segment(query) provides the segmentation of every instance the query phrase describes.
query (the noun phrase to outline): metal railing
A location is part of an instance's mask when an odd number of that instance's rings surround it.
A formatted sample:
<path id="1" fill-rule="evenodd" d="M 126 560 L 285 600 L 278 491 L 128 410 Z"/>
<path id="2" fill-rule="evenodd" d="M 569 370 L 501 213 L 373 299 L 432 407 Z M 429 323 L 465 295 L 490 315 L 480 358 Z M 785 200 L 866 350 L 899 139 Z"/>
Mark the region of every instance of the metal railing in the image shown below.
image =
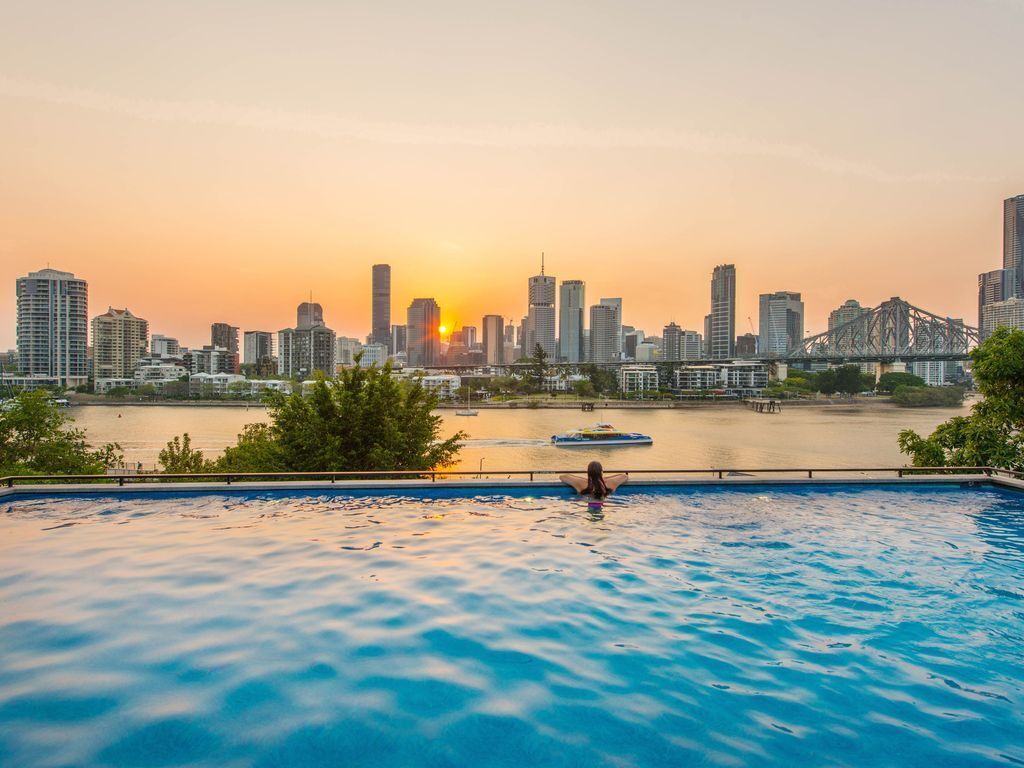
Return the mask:
<path id="1" fill-rule="evenodd" d="M 500 470 L 413 470 L 244 473 L 159 473 L 123 474 L 27 475 L 0 477 L 0 485 L 11 488 L 18 484 L 57 484 L 88 483 L 125 485 L 154 484 L 169 482 L 204 481 L 223 482 L 226 486 L 236 482 L 280 481 L 317 481 L 335 483 L 339 481 L 426 480 L 433 482 L 448 479 L 525 479 L 531 482 L 549 482 L 562 474 L 580 474 L 580 468 L 568 469 Z M 631 478 L 666 478 L 671 475 L 698 479 L 702 476 L 723 480 L 729 477 L 751 477 L 793 475 L 813 479 L 816 475 L 823 476 L 884 474 L 899 477 L 937 475 L 980 475 L 1024 480 L 1024 473 L 995 467 L 902 467 L 753 468 L 657 469 L 605 470 L 606 474 L 625 474 Z"/>

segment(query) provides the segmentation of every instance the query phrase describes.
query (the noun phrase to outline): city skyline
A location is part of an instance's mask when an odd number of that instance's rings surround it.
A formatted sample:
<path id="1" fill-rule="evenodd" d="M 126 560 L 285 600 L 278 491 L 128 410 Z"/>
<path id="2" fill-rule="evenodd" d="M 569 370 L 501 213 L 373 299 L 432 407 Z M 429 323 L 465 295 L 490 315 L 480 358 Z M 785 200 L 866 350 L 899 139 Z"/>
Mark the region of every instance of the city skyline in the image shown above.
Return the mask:
<path id="1" fill-rule="evenodd" d="M 0 187 L 0 282 L 50 265 L 91 279 L 94 307 L 127 306 L 194 347 L 206 339 L 208 322 L 223 319 L 243 328 L 286 328 L 293 304 L 312 290 L 340 334 L 363 337 L 370 312 L 368 264 L 387 263 L 395 270 L 392 317 L 418 295 L 436 296 L 450 327 L 494 313 L 521 318 L 521 282 L 544 250 L 551 274 L 585 280 L 591 296 L 623 296 L 629 322 L 652 331 L 669 321 L 699 330 L 705 307 L 704 275 L 719 263 L 735 263 L 740 275 L 736 325 L 755 314 L 758 293 L 792 289 L 805 296 L 807 332 L 824 330 L 829 311 L 851 297 L 873 306 L 895 294 L 956 317 L 974 317 L 976 275 L 1001 261 L 1000 213 L 990 202 L 1021 193 L 1024 159 L 1017 148 L 1024 107 L 1015 98 L 1023 9 L 1015 3 L 938 4 L 928 10 L 887 4 L 673 4 L 640 8 L 608 6 L 598 13 L 558 4 L 483 9 L 454 1 L 425 12 L 409 3 L 386 9 L 325 4 L 283 15 L 258 0 L 248 6 L 243 25 L 229 9 L 109 2 L 103 14 L 68 6 L 56 18 L 44 3 L 12 7 L 0 33 L 0 143 L 7 149 Z M 13 317 L 13 296 L 0 291 L 0 317 Z M 13 328 L 1 323 L 0 346 L 13 346 Z M 481 296 L 480 276 L 493 288 Z"/>

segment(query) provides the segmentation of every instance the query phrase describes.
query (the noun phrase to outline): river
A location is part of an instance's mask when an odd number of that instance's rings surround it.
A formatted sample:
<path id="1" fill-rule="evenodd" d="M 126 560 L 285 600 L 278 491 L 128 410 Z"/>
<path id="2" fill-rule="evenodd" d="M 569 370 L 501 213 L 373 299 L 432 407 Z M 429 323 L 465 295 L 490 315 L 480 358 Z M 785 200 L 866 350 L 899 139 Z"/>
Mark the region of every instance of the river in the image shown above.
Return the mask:
<path id="1" fill-rule="evenodd" d="M 609 467 L 636 469 L 899 466 L 907 462 L 896 446 L 897 432 L 908 427 L 927 434 L 939 423 L 955 415 L 967 413 L 967 407 L 906 409 L 875 401 L 861 405 L 790 406 L 780 414 L 756 414 L 740 404 L 697 406 L 667 410 L 610 410 L 593 413 L 553 409 L 481 410 L 477 417 L 458 417 L 452 410 L 441 411 L 444 437 L 462 428 L 469 436 L 459 456 L 459 468 L 488 470 L 555 469 L 575 467 L 595 458 Z M 213 458 L 234 441 L 244 424 L 269 420 L 266 410 L 258 407 L 122 406 L 78 406 L 71 409 L 72 418 L 94 444 L 119 442 L 129 462 L 141 462 L 146 469 L 154 468 L 160 448 L 174 435 L 189 432 L 194 446 Z M 554 447 L 549 443 L 552 434 L 606 420 L 621 429 L 653 435 L 655 445 L 587 449 Z"/>

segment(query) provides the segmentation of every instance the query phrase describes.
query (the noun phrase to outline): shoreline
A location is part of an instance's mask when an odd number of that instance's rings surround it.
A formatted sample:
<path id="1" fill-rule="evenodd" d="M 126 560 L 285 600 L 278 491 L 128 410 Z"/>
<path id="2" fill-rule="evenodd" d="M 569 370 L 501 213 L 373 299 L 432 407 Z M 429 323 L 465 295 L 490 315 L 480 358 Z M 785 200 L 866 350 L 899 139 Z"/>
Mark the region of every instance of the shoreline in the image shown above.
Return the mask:
<path id="1" fill-rule="evenodd" d="M 554 400 L 492 404 L 473 404 L 474 409 L 480 411 L 491 411 L 570 410 L 585 412 L 594 412 L 616 410 L 658 410 L 717 409 L 734 408 L 749 409 L 749 402 L 740 400 L 646 401 L 560 401 Z M 267 406 L 261 402 L 241 401 L 187 401 L 177 400 L 155 401 L 127 401 L 71 400 L 70 407 L 114 407 L 233 408 L 266 410 Z M 881 408 L 907 410 L 916 410 L 895 405 L 888 397 L 850 399 L 828 398 L 809 400 L 779 400 L 783 412 L 789 408 L 820 408 L 841 407 L 863 409 Z M 465 408 L 465 404 L 447 403 L 436 406 L 438 411 L 455 411 Z M 583 411 L 585 403 L 593 406 L 593 411 Z"/>

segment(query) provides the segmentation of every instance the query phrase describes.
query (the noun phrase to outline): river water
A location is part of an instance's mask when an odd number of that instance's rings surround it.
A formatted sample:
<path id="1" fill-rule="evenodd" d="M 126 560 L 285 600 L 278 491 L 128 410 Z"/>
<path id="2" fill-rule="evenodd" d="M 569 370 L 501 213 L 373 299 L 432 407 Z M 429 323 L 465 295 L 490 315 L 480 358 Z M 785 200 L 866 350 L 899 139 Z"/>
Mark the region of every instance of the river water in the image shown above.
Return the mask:
<path id="1" fill-rule="evenodd" d="M 442 411 L 442 433 L 446 437 L 461 429 L 469 434 L 459 458 L 457 468 L 490 470 L 557 469 L 576 467 L 596 458 L 610 468 L 639 469 L 902 466 L 907 461 L 895 445 L 898 431 L 909 427 L 926 434 L 946 418 L 967 413 L 967 408 L 905 409 L 874 401 L 865 405 L 789 406 L 780 414 L 756 414 L 740 404 L 697 406 L 667 410 L 600 410 L 594 413 L 555 409 L 480 410 L 478 417 L 458 417 L 454 411 Z M 174 435 L 189 432 L 194 446 L 213 458 L 234 441 L 245 424 L 269 420 L 263 408 L 164 406 L 78 406 L 70 413 L 92 443 L 119 442 L 129 462 L 141 462 L 146 470 L 154 467 L 160 450 Z M 654 445 L 584 449 L 551 446 L 550 435 L 605 420 L 623 430 L 644 432 L 654 437 Z"/>

